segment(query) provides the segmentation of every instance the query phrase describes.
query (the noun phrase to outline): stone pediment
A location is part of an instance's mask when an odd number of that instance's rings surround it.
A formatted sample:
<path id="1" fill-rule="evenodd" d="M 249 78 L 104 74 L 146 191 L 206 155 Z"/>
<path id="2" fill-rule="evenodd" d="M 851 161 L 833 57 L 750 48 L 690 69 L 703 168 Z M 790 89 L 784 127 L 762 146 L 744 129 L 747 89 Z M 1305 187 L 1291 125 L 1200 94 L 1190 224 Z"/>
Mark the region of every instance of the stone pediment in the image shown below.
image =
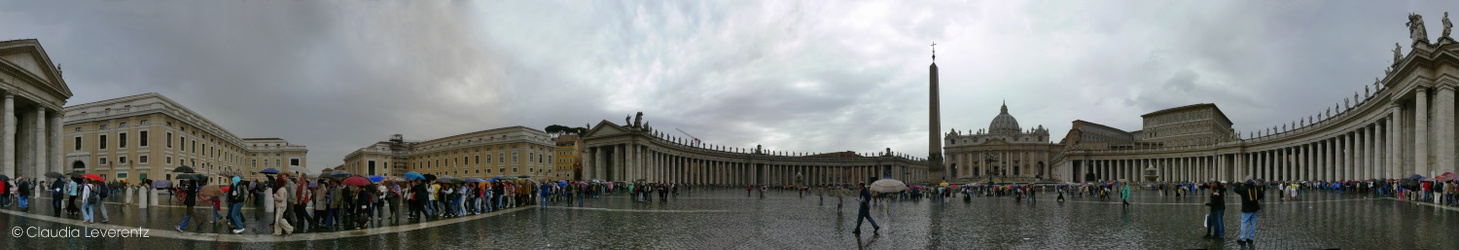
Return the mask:
<path id="1" fill-rule="evenodd" d="M 626 128 L 615 124 L 606 120 L 602 120 L 599 124 L 595 126 L 585 134 L 582 138 L 587 139 L 585 138 L 595 137 L 608 136 L 620 134 L 625 134 L 629 132 Z"/>
<path id="2" fill-rule="evenodd" d="M 28 77 L 32 79 L 4 79 L 8 81 L 20 80 L 40 82 L 45 87 L 45 91 L 51 92 L 61 99 L 67 99 L 73 95 L 61 76 L 61 71 L 53 66 L 54 65 L 37 40 L 33 39 L 20 40 L 0 41 L 0 64 L 21 71 L 12 75 L 20 77 Z M 9 84 L 21 84 L 16 81 Z"/>

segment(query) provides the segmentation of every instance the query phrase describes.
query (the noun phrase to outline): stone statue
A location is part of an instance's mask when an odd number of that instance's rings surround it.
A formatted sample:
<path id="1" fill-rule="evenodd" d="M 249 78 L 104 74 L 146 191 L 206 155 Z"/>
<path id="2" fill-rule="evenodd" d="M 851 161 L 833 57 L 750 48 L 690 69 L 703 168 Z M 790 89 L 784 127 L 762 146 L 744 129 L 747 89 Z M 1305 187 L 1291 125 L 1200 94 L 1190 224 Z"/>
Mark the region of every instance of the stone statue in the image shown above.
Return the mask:
<path id="1" fill-rule="evenodd" d="M 1380 90 L 1382 86 L 1381 85 L 1381 81 L 1379 78 L 1375 77 L 1374 88 L 1376 90 Z"/>
<path id="2" fill-rule="evenodd" d="M 1344 106 L 1352 107 L 1351 106 L 1351 104 L 1350 99 L 1345 97 L 1344 100 Z"/>
<path id="3" fill-rule="evenodd" d="M 757 154 L 761 154 L 763 149 L 762 146 L 757 144 L 756 148 L 755 149 L 755 153 Z"/>
<path id="4" fill-rule="evenodd" d="M 1445 12 L 1443 17 L 1441 21 L 1443 26 L 1442 34 L 1441 39 L 1444 38 L 1449 38 L 1451 33 L 1452 25 L 1448 17 L 1448 12 Z"/>
<path id="5" fill-rule="evenodd" d="M 1367 97 L 1371 97 L 1371 94 L 1368 87 L 1366 85 L 1365 87 L 1364 96 Z"/>
<path id="6" fill-rule="evenodd" d="M 1395 49 L 1393 50 L 1394 54 L 1393 65 L 1397 65 L 1400 61 L 1402 57 L 1401 46 L 1399 43 L 1395 43 Z"/>
<path id="7" fill-rule="evenodd" d="M 1409 16 L 1410 21 L 1406 23 L 1410 30 L 1410 36 L 1414 43 L 1422 42 L 1426 44 L 1428 43 L 1426 32 L 1422 18 L 1420 14 L 1411 13 Z"/>
<path id="8" fill-rule="evenodd" d="M 637 112 L 633 123 L 634 125 L 634 127 L 640 127 L 643 115 L 643 113 L 641 112 Z"/>
<path id="9" fill-rule="evenodd" d="M 632 124 L 631 121 L 631 116 L 625 116 L 625 122 L 624 126 L 628 126 Z"/>

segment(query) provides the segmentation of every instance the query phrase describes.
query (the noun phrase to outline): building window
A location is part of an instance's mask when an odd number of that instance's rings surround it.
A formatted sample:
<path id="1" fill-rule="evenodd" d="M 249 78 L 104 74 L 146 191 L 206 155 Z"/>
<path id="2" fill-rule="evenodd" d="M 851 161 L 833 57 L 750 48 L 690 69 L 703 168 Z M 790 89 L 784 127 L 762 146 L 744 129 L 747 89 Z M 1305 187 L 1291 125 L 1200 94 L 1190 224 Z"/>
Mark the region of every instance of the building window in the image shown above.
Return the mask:
<path id="1" fill-rule="evenodd" d="M 81 127 L 77 127 L 73 130 L 76 132 L 81 132 L 82 130 L 82 128 Z"/>
<path id="2" fill-rule="evenodd" d="M 165 159 L 165 164 L 168 165 L 172 165 L 172 157 L 170 156 L 166 156 Z"/>
<path id="3" fill-rule="evenodd" d="M 499 172 L 503 174 L 507 173 L 506 172 L 506 168 L 499 168 Z"/>
<path id="4" fill-rule="evenodd" d="M 173 135 L 172 132 L 167 132 L 165 133 L 166 137 L 166 147 L 170 149 L 171 148 L 173 147 L 173 144 L 172 139 Z"/>
<path id="5" fill-rule="evenodd" d="M 108 128 L 108 126 L 104 124 L 99 126 L 99 130 L 104 130 Z"/>
<path id="6" fill-rule="evenodd" d="M 139 131 L 139 147 L 148 147 L 148 131 Z"/>
<path id="7" fill-rule="evenodd" d="M 517 152 L 513 152 L 512 157 L 513 155 L 513 159 L 512 163 L 517 163 L 519 162 L 518 158 L 518 154 Z M 512 172 L 516 172 L 515 170 Z"/>
<path id="8" fill-rule="evenodd" d="M 125 128 L 127 125 L 127 123 L 125 122 L 120 122 L 118 127 L 121 128 Z"/>
<path id="9" fill-rule="evenodd" d="M 141 155 L 143 156 L 139 156 L 139 163 L 140 163 L 144 164 L 149 163 L 149 157 L 146 155 Z"/>
<path id="10" fill-rule="evenodd" d="M 506 154 L 502 153 L 499 153 L 498 155 L 499 157 L 498 162 L 503 163 L 505 163 L 506 162 L 504 156 Z M 503 171 L 504 173 L 504 170 Z"/>
<path id="11" fill-rule="evenodd" d="M 78 136 L 79 137 L 74 137 L 74 150 L 76 151 L 80 151 L 82 147 L 82 138 Z"/>
<path id="12" fill-rule="evenodd" d="M 101 165 L 107 165 L 107 158 L 103 157 L 99 157 L 98 160 L 98 164 Z"/>
<path id="13" fill-rule="evenodd" d="M 475 164 L 481 164 L 481 159 L 480 155 L 476 155 L 478 156 L 475 156 Z"/>
<path id="14" fill-rule="evenodd" d="M 183 152 L 186 152 L 187 150 L 186 137 L 184 136 L 179 136 L 178 145 L 179 143 L 179 150 Z"/>
<path id="15" fill-rule="evenodd" d="M 512 172 L 515 173 L 520 172 L 518 171 L 519 169 L 517 168 L 512 168 Z"/>
<path id="16" fill-rule="evenodd" d="M 291 164 L 289 165 L 294 166 L 300 166 L 300 159 L 294 158 L 292 158 L 290 162 Z"/>
<path id="17" fill-rule="evenodd" d="M 99 149 L 107 149 L 107 136 L 103 134 L 104 135 L 99 135 L 99 145 L 98 143 Z"/>
<path id="18" fill-rule="evenodd" d="M 120 156 L 119 158 L 118 156 L 117 164 L 120 165 L 125 165 L 127 162 L 127 158 L 124 156 Z"/>

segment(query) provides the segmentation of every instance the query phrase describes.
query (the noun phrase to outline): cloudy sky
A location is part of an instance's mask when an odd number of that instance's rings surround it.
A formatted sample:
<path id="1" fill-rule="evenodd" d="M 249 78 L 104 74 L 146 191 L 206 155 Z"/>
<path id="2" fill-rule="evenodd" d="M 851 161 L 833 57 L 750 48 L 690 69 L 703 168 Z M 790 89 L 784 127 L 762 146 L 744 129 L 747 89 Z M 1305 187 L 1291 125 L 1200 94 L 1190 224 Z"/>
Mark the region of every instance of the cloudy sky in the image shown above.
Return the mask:
<path id="1" fill-rule="evenodd" d="M 1391 60 L 1393 43 L 1410 43 L 1404 24 L 1410 11 L 1424 15 L 1431 39 L 1439 37 L 1442 11 L 1459 10 L 1457 1 L 1182 1 L 930 2 L 726 1 L 722 2 L 588 1 L 56 1 L 0 0 L 0 40 L 37 38 L 61 67 L 75 96 L 67 102 L 71 105 L 148 92 L 165 94 L 242 137 L 278 137 L 310 147 L 310 169 L 337 166 L 347 153 L 400 132 L 410 139 L 427 139 L 504 126 L 582 125 L 613 121 L 640 110 L 656 129 L 673 133 L 678 127 L 712 144 L 805 152 L 894 150 L 926 156 L 929 44 L 936 42 L 941 75 L 943 131 L 985 129 L 1004 100 L 1024 128 L 1044 125 L 1058 142 L 1076 118 L 1132 130 L 1140 129 L 1139 114 L 1193 103 L 1216 103 L 1244 134 L 1315 114 L 1372 84 Z"/>

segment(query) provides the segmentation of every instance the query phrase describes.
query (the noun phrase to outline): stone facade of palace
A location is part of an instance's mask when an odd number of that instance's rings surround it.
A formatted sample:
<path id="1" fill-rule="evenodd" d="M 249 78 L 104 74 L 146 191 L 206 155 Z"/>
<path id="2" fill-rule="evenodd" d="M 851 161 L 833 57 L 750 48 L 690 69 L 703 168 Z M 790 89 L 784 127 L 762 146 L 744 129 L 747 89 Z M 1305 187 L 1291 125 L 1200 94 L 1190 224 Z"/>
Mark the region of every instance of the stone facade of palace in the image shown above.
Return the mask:
<path id="1" fill-rule="evenodd" d="M 407 141 L 399 133 L 387 141 L 380 141 L 355 151 L 345 157 L 345 162 L 339 169 L 364 176 L 377 175 L 388 177 L 400 176 L 409 171 L 440 176 L 469 177 L 528 176 L 541 180 L 561 179 L 554 167 L 554 153 L 557 147 L 551 136 L 540 130 L 519 126 L 514 126 L 479 131 L 422 141 Z"/>
<path id="2" fill-rule="evenodd" d="M 904 154 L 885 152 L 862 154 L 851 152 L 811 153 L 779 152 L 756 148 L 738 148 L 708 144 L 669 136 L 637 121 L 623 125 L 602 121 L 583 136 L 587 152 L 584 156 L 583 178 L 608 181 L 633 181 L 640 180 L 691 184 L 732 185 L 797 185 L 856 184 L 874 177 L 890 177 L 911 182 L 930 180 L 927 160 L 911 158 Z"/>
<path id="3" fill-rule="evenodd" d="M 61 69 L 57 68 L 38 41 L 33 39 L 0 41 L 0 94 L 4 97 L 0 109 L 0 126 L 4 126 L 0 138 L 0 174 L 14 178 L 19 176 L 38 177 L 49 171 L 63 172 L 62 133 L 62 119 L 66 100 L 73 96 L 63 77 Z"/>
<path id="4" fill-rule="evenodd" d="M 100 174 L 108 180 L 125 180 L 135 184 L 143 179 L 172 180 L 174 167 L 188 166 L 212 178 L 213 183 L 222 183 L 224 174 L 239 174 L 244 178 L 264 178 L 258 171 L 273 167 L 283 172 L 306 173 L 308 148 L 277 138 L 241 138 L 197 113 L 166 97 L 156 93 L 146 93 L 66 107 L 64 121 L 64 159 L 66 170 Z"/>
<path id="5" fill-rule="evenodd" d="M 1459 87 L 1459 43 L 1447 36 L 1450 28 L 1444 26 L 1444 35 L 1435 41 L 1429 41 L 1420 16 L 1412 15 L 1409 23 L 1412 42 L 1405 54 L 1400 47 L 1395 49 L 1394 62 L 1379 79 L 1328 109 L 1309 115 L 1296 115 L 1292 122 L 1248 133 L 1242 138 L 1230 128 L 1232 122 L 1212 104 L 1200 104 L 1153 112 L 1144 116 L 1145 130 L 1125 133 L 1110 127 L 1078 120 L 1063 143 L 1067 148 L 1051 158 L 1059 179 L 1073 181 L 1112 180 L 1116 179 L 1173 181 L 1238 180 L 1253 178 L 1271 180 L 1359 180 L 1406 177 L 1416 174 L 1428 177 L 1448 172 L 1459 172 L 1457 153 L 1455 90 Z"/>

